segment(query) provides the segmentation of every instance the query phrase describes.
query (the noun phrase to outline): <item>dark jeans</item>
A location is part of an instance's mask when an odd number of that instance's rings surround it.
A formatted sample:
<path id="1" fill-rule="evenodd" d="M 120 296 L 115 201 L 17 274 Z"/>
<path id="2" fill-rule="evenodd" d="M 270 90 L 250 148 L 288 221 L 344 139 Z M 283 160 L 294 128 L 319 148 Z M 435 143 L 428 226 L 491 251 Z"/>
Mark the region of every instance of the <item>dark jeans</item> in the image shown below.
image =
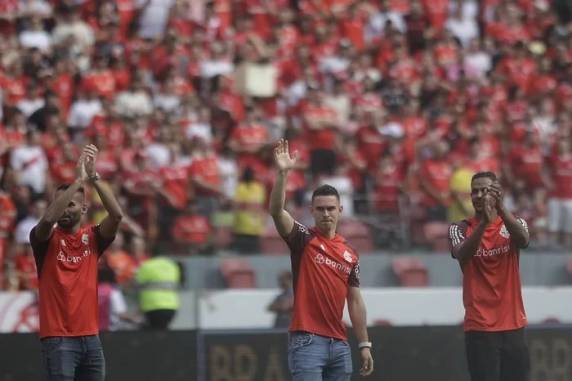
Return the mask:
<path id="1" fill-rule="evenodd" d="M 43 368 L 45 381 L 103 381 L 105 377 L 105 360 L 101 342 L 98 336 L 81 336 L 77 337 L 50 337 L 41 339 Z"/>
<path id="2" fill-rule="evenodd" d="M 486 332 L 470 331 L 465 333 L 465 340 L 467 359 L 471 381 L 529 381 L 530 365 L 529 354 L 525 336 L 524 329 L 517 329 L 517 330 L 494 332 Z"/>
<path id="3" fill-rule="evenodd" d="M 146 311 L 145 315 L 147 322 L 146 329 L 155 330 L 166 330 L 174 317 L 177 310 L 171 310 L 163 309 L 165 310 L 160 310 Z"/>

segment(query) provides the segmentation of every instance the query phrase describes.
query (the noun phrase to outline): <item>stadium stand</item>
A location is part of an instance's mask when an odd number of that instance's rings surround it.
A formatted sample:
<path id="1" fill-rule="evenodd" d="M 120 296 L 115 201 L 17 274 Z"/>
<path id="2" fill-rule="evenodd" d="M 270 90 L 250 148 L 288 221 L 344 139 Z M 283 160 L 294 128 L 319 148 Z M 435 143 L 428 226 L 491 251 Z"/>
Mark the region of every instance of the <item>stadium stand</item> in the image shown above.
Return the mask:
<path id="1" fill-rule="evenodd" d="M 546 246 L 571 247 L 572 241 L 557 213 L 572 197 L 567 185 L 572 179 L 566 171 L 572 131 L 572 30 L 568 2 L 541 0 L 498 1 L 444 0 L 437 6 L 427 0 L 175 0 L 151 2 L 96 0 L 5 0 L 0 3 L 0 102 L 0 267 L 3 288 L 18 289 L 14 263 L 18 249 L 14 239 L 16 225 L 30 216 L 29 206 L 37 199 L 48 199 L 57 184 L 72 181 L 79 148 L 87 142 L 99 145 L 98 173 L 113 185 L 129 218 L 122 228 L 127 251 L 132 239 L 144 239 L 150 251 L 165 252 L 175 240 L 172 231 L 187 234 L 198 219 L 181 220 L 191 205 L 204 218 L 199 238 L 206 248 L 198 254 L 232 250 L 232 231 L 213 222 L 221 214 L 231 215 L 239 207 L 233 202 L 238 182 L 248 167 L 268 193 L 273 177 L 271 154 L 273 142 L 285 136 L 299 155 L 299 168 L 288 177 L 288 210 L 305 208 L 313 186 L 326 181 L 339 188 L 347 217 L 361 222 L 347 237 L 365 253 L 391 246 L 446 250 L 442 227 L 471 213 L 467 183 L 474 171 L 493 170 L 502 176 L 508 206 L 528 221 L 534 244 L 546 236 Z M 277 237 L 265 234 L 259 240 L 264 254 L 281 253 Z M 88 219 L 97 223 L 103 215 L 96 199 Z M 371 223 L 388 216 L 402 223 Z M 377 229 L 389 231 L 390 246 Z M 196 254 L 196 250 L 181 250 L 182 255 Z"/>

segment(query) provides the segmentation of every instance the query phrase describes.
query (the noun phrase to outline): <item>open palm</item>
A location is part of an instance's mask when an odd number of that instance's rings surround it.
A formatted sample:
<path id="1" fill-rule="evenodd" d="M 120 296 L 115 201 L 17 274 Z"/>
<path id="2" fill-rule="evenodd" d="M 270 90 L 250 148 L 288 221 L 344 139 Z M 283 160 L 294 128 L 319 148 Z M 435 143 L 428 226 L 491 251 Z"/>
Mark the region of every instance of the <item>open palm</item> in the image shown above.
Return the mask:
<path id="1" fill-rule="evenodd" d="M 274 156 L 276 164 L 280 170 L 289 170 L 294 168 L 297 160 L 296 155 L 290 155 L 288 145 L 288 141 L 281 138 L 278 144 L 274 151 Z"/>

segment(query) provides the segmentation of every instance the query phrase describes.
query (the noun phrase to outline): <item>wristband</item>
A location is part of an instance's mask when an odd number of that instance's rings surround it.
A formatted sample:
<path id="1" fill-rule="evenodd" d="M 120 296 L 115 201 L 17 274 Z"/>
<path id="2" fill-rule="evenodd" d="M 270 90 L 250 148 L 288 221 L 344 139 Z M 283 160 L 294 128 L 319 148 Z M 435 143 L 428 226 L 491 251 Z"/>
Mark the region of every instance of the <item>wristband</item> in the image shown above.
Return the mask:
<path id="1" fill-rule="evenodd" d="M 372 342 L 368 341 L 363 341 L 365 342 L 360 342 L 358 345 L 358 347 L 360 350 L 364 348 L 372 348 Z"/>
<path id="2" fill-rule="evenodd" d="M 94 182 L 100 179 L 100 175 L 97 173 L 96 173 L 92 176 L 88 177 L 88 181 L 93 182 Z"/>

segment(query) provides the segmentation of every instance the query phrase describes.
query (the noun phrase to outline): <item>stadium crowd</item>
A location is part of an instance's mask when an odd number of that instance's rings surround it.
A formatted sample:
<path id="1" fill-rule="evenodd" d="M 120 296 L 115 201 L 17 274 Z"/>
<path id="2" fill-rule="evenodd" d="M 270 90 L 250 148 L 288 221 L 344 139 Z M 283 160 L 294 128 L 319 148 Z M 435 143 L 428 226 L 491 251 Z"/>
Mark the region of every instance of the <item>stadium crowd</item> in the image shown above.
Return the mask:
<path id="1" fill-rule="evenodd" d="M 132 281 L 137 266 L 154 250 L 183 254 L 206 253 L 221 249 L 258 252 L 261 238 L 272 228 L 266 210 L 272 178 L 272 150 L 277 139 L 287 137 L 292 151 L 297 151 L 299 169 L 289 175 L 288 196 L 299 219 L 306 219 L 307 191 L 321 183 L 330 183 L 339 189 L 347 218 L 370 232 L 377 248 L 394 241 L 439 249 L 446 240 L 447 223 L 471 214 L 470 179 L 474 171 L 491 170 L 501 175 L 511 209 L 528 221 L 534 243 L 572 246 L 572 5 L 563 0 L 162 0 L 3 0 L 0 4 L 0 268 L 5 269 L 1 284 L 8 289 L 34 288 L 35 271 L 27 234 L 42 214 L 56 185 L 73 181 L 75 164 L 82 145 L 92 143 L 99 148 L 97 172 L 113 185 L 127 216 L 106 260 L 121 283 Z M 96 207 L 89 220 L 100 221 L 104 211 Z"/>

